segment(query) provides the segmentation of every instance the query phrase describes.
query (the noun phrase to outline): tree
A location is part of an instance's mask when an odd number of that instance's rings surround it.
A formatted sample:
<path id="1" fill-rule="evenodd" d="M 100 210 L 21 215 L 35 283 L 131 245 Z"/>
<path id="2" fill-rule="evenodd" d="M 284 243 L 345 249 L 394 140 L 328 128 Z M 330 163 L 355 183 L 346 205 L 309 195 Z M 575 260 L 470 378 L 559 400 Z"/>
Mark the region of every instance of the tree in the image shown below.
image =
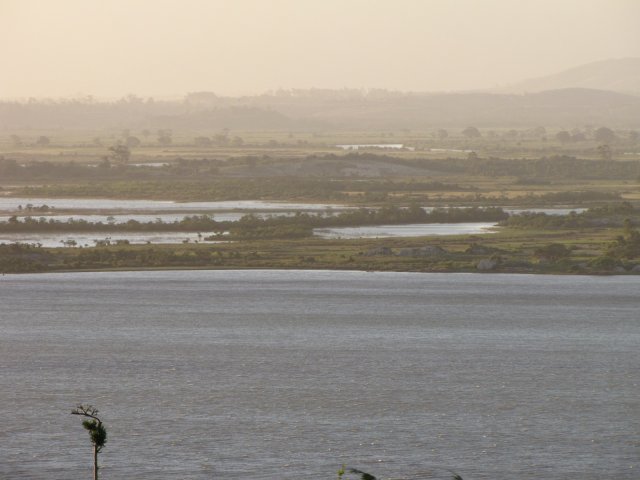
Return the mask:
<path id="1" fill-rule="evenodd" d="M 504 138 L 512 140 L 517 139 L 519 135 L 518 131 L 514 129 L 508 131 L 503 134 Z"/>
<path id="2" fill-rule="evenodd" d="M 541 259 L 547 259 L 550 261 L 557 261 L 563 258 L 567 257 L 571 254 L 571 250 L 563 244 L 556 243 L 552 243 L 538 248 L 534 252 L 535 256 Z"/>
<path id="3" fill-rule="evenodd" d="M 571 141 L 575 142 L 579 142 L 586 141 L 586 137 L 585 134 L 579 131 L 576 132 L 571 134 Z"/>
<path id="4" fill-rule="evenodd" d="M 479 130 L 475 127 L 471 126 L 469 126 L 462 131 L 462 134 L 466 137 L 471 139 L 472 138 L 477 138 L 481 137 L 481 134 Z"/>
<path id="5" fill-rule="evenodd" d="M 611 149 L 608 145 L 604 144 L 606 145 L 601 145 L 597 147 L 597 151 L 599 156 L 604 160 L 611 160 L 612 158 L 612 153 Z"/>
<path id="6" fill-rule="evenodd" d="M 571 139 L 571 135 L 569 132 L 565 131 L 561 131 L 556 134 L 556 139 L 561 143 L 567 143 L 572 140 Z"/>
<path id="7" fill-rule="evenodd" d="M 83 405 L 81 404 L 71 411 L 71 415 L 78 415 L 88 418 L 82 422 L 82 426 L 88 431 L 93 448 L 94 471 L 93 480 L 98 480 L 98 454 L 101 452 L 105 445 L 107 440 L 107 432 L 101 420 L 97 415 L 99 412 L 96 408 L 91 405 Z"/>
<path id="8" fill-rule="evenodd" d="M 157 140 L 160 145 L 167 146 L 171 144 L 172 142 L 172 131 L 169 129 L 159 129 L 157 132 L 158 138 Z"/>
<path id="9" fill-rule="evenodd" d="M 172 143 L 172 139 L 170 136 L 164 135 L 166 136 L 159 136 L 157 140 L 159 144 L 163 146 L 167 146 L 171 144 Z"/>
<path id="10" fill-rule="evenodd" d="M 46 146 L 50 144 L 50 139 L 46 136 L 40 136 L 36 141 L 36 145 L 39 146 Z"/>
<path id="11" fill-rule="evenodd" d="M 615 133 L 610 129 L 606 127 L 600 127 L 595 131 L 594 135 L 594 139 L 599 142 L 604 143 L 612 143 L 615 139 Z"/>
<path id="12" fill-rule="evenodd" d="M 130 150 L 128 146 L 119 144 L 111 147 L 109 149 L 112 153 L 111 157 L 118 163 L 125 164 L 129 161 L 131 154 Z"/>
<path id="13" fill-rule="evenodd" d="M 211 142 L 212 143 L 210 138 L 205 136 L 199 136 L 194 138 L 194 145 L 201 147 L 207 147 L 211 146 Z"/>
<path id="14" fill-rule="evenodd" d="M 22 142 L 21 138 L 17 135 L 14 134 L 10 136 L 11 142 L 13 147 L 18 147 L 22 146 Z"/>
<path id="15" fill-rule="evenodd" d="M 127 147 L 132 148 L 133 148 L 137 147 L 141 145 L 141 141 L 137 137 L 133 136 L 128 136 L 125 141 Z"/>
<path id="16" fill-rule="evenodd" d="M 214 135 L 213 140 L 214 143 L 219 146 L 227 146 L 229 143 L 229 139 L 227 135 L 223 133 L 222 134 L 218 134 Z"/>
<path id="17" fill-rule="evenodd" d="M 436 134 L 438 138 L 438 139 L 443 140 L 447 138 L 448 136 L 448 131 L 445 129 L 439 129 Z"/>
<path id="18" fill-rule="evenodd" d="M 546 135 L 546 128 L 543 126 L 537 126 L 539 127 L 535 127 L 532 131 L 532 134 L 536 137 L 542 137 Z"/>

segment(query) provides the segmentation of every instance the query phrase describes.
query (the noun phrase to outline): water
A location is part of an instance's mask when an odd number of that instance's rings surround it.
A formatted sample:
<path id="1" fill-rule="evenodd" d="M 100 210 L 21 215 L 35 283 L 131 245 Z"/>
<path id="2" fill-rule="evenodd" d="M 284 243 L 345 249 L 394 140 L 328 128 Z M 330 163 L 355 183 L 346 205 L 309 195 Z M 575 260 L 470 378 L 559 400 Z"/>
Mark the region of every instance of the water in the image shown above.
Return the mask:
<path id="1" fill-rule="evenodd" d="M 0 196 L 0 212 L 14 214 L 19 212 L 18 205 L 24 207 L 28 204 L 36 206 L 46 205 L 55 209 L 80 211 L 84 210 L 129 211 L 146 211 L 169 212 L 179 211 L 184 212 L 246 210 L 285 211 L 297 210 L 306 211 L 313 211 L 346 207 L 339 205 L 311 203 L 299 203 L 253 200 L 194 202 L 182 202 L 150 200 L 102 199 L 80 198 L 51 198 L 47 197 L 33 198 L 7 197 Z M 39 212 L 29 212 L 33 216 L 37 216 Z"/>
<path id="2" fill-rule="evenodd" d="M 67 414 L 77 402 L 90 402 L 100 407 L 110 438 L 101 456 L 103 479 L 267 479 L 332 478 L 342 462 L 388 477 L 407 475 L 435 466 L 451 466 L 466 479 L 637 479 L 640 466 L 640 322 L 638 318 L 640 281 L 638 277 L 599 277 L 279 271 L 176 271 L 168 272 L 82 273 L 2 276 L 0 284 L 0 479 L 90 479 L 91 453 L 88 438 L 78 418 Z"/>
<path id="3" fill-rule="evenodd" d="M 559 208 L 523 208 L 519 209 L 511 208 L 505 208 L 504 211 L 510 214 L 537 213 L 543 213 L 547 215 L 567 215 L 572 212 L 579 214 L 584 212 L 588 210 L 587 208 Z"/>
<path id="4" fill-rule="evenodd" d="M 336 148 L 340 148 L 344 150 L 355 150 L 371 148 L 378 149 L 382 149 L 401 150 L 406 147 L 402 144 L 341 144 L 336 146 Z M 413 148 L 409 148 L 407 149 L 414 150 Z"/>
<path id="5" fill-rule="evenodd" d="M 219 222 L 236 222 L 249 213 L 247 212 L 216 212 L 213 214 L 204 214 L 198 211 L 190 213 L 186 212 L 173 213 L 141 214 L 137 213 L 106 215 L 93 215 L 89 214 L 71 215 L 57 215 L 48 213 L 44 215 L 16 215 L 21 222 L 27 217 L 34 218 L 38 220 L 42 218 L 48 221 L 52 220 L 60 222 L 67 222 L 72 219 L 95 223 L 99 222 L 106 223 L 112 222 L 117 223 L 125 223 L 131 220 L 142 223 L 153 222 L 159 220 L 166 223 L 177 222 L 184 219 L 184 217 L 194 215 L 207 215 Z M 251 212 L 251 214 L 259 218 L 265 218 L 274 216 L 283 217 L 288 217 L 296 214 L 292 212 Z M 8 215 L 0 215 L 0 222 L 6 222 L 12 216 Z"/>
<path id="6" fill-rule="evenodd" d="M 79 212 L 94 211 L 110 211 L 117 215 L 117 211 L 136 212 L 139 216 L 147 212 L 181 212 L 183 217 L 185 213 L 217 212 L 217 216 L 221 212 L 237 210 L 256 210 L 276 213 L 301 211 L 342 210 L 353 208 L 344 205 L 320 203 L 297 203 L 253 200 L 198 202 L 182 202 L 149 200 L 70 198 L 66 199 L 46 197 L 34 198 L 27 198 L 0 196 L 0 213 L 5 213 L 0 217 L 1 221 L 15 214 L 35 217 L 57 215 L 55 211 L 41 212 L 27 212 L 23 210 L 18 210 L 18 205 L 24 207 L 28 204 L 36 206 L 46 205 L 58 210 L 71 210 Z M 580 213 L 586 210 L 585 208 L 570 209 L 566 208 L 539 208 L 523 209 L 509 208 L 504 210 L 509 213 L 521 213 L 525 212 L 544 213 L 551 215 L 565 215 L 572 211 Z M 436 207 L 423 206 L 428 213 Z M 181 215 L 173 214 L 165 218 L 173 218 Z M 85 213 L 80 213 L 81 216 L 92 216 Z"/>
<path id="7" fill-rule="evenodd" d="M 214 236 L 214 232 L 171 232 L 140 232 L 136 233 L 116 232 L 72 233 L 67 232 L 57 233 L 42 232 L 40 233 L 0 233 L 0 244 L 22 243 L 31 244 L 38 244 L 43 247 L 52 248 L 65 246 L 72 247 L 94 247 L 98 241 L 109 240 L 112 244 L 119 240 L 125 240 L 132 244 L 174 244 L 202 242 L 204 237 Z M 76 244 L 68 244 L 69 240 Z M 208 241 L 205 243 L 217 243 Z"/>
<path id="8" fill-rule="evenodd" d="M 437 148 L 430 148 L 428 149 L 430 152 L 445 153 L 443 152 L 462 153 L 469 153 L 473 152 L 473 150 L 465 149 L 457 149 Z"/>
<path id="9" fill-rule="evenodd" d="M 482 234 L 491 233 L 496 227 L 496 223 L 480 222 L 469 222 L 467 223 L 444 223 L 393 225 L 389 225 L 358 227 L 343 227 L 315 229 L 314 234 L 321 237 L 328 238 L 375 238 L 398 237 L 431 236 L 475 234 Z"/>
<path id="10" fill-rule="evenodd" d="M 185 216 L 198 215 L 202 215 L 202 212 L 187 213 L 183 213 L 131 214 L 97 215 L 98 214 L 60 215 L 53 215 L 49 214 L 41 215 L 21 215 L 17 216 L 20 221 L 23 221 L 25 217 L 31 217 L 38 220 L 43 218 L 47 221 L 51 220 L 63 222 L 67 222 L 72 219 L 96 223 L 98 222 L 105 223 L 125 223 L 130 220 L 134 220 L 142 223 L 153 222 L 160 220 L 166 223 L 184 220 Z M 217 221 L 237 221 L 247 214 L 246 212 L 217 212 L 209 216 Z M 264 218 L 274 216 L 290 216 L 294 214 L 290 212 L 281 212 L 275 213 L 254 213 L 255 217 Z M 10 216 L 4 216 L 0 215 L 0 222 L 9 220 Z"/>
<path id="11" fill-rule="evenodd" d="M 193 232 L 99 232 L 91 233 L 49 232 L 39 232 L 37 233 L 0 233 L 0 243 L 19 243 L 40 244 L 44 247 L 61 247 L 66 240 L 74 240 L 78 246 L 88 247 L 95 246 L 95 240 L 103 240 L 109 237 L 112 241 L 119 240 L 126 240 L 133 244 L 175 244 L 198 241 L 215 234 L 211 232 L 200 232 L 200 236 Z M 315 229 L 314 235 L 325 238 L 374 238 L 428 236 L 474 234 L 491 233 L 496 224 L 490 223 L 456 223 L 452 224 L 425 224 L 391 225 L 360 227 L 347 227 Z M 214 218 L 221 220 L 217 214 Z"/>

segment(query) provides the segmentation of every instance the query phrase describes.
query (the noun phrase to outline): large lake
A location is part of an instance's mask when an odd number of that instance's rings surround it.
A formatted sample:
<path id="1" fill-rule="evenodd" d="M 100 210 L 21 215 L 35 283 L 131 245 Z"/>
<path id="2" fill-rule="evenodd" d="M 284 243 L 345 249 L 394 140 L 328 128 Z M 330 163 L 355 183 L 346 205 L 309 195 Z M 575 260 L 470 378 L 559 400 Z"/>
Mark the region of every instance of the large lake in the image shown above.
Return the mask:
<path id="1" fill-rule="evenodd" d="M 330 479 L 343 461 L 384 477 L 407 475 L 437 467 L 451 467 L 467 479 L 638 479 L 640 467 L 640 277 L 613 277 L 281 271 L 175 271 L 9 275 L 0 277 L 0 479 L 59 480 L 91 478 L 91 452 L 88 436 L 70 410 L 79 401 L 99 406 L 110 436 L 102 457 L 101 479 Z"/>

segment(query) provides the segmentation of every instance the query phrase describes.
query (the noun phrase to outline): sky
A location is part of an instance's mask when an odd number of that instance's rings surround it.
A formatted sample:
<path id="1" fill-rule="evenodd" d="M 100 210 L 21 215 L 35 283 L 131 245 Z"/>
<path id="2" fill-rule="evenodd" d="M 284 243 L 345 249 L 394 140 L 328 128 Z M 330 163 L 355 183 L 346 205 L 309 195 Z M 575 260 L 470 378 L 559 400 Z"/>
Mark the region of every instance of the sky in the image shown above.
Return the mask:
<path id="1" fill-rule="evenodd" d="M 247 95 L 288 88 L 378 88 L 407 91 L 453 91 L 491 88 L 549 74 L 590 62 L 613 58 L 640 57 L 640 0 L 206 0 L 0 0 L 0 98 L 9 99 L 74 97 L 92 95 L 98 98 L 117 98 L 127 95 L 170 97 L 196 91 L 211 91 L 221 95 Z"/>

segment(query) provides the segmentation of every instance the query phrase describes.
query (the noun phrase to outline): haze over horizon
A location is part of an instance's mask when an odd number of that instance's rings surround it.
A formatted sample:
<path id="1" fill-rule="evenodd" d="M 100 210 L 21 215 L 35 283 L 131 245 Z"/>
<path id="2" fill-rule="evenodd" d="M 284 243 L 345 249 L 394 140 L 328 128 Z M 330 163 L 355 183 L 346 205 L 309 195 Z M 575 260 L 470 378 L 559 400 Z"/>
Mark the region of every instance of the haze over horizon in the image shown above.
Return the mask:
<path id="1" fill-rule="evenodd" d="M 308 2 L 290 0 L 188 1 L 97 1 L 63 0 L 51 2 L 32 0 L 0 0 L 0 53 L 4 67 L 0 82 L 0 99 L 91 96 L 114 99 L 129 94 L 160 97 L 175 96 L 194 91 L 212 91 L 222 95 L 249 95 L 282 88 L 376 88 L 405 91 L 452 91 L 488 89 L 554 73 L 578 65 L 611 58 L 640 57 L 639 2 L 631 0 L 570 0 L 523 3 L 504 0 L 400 1 L 367 2 L 363 0 Z"/>

